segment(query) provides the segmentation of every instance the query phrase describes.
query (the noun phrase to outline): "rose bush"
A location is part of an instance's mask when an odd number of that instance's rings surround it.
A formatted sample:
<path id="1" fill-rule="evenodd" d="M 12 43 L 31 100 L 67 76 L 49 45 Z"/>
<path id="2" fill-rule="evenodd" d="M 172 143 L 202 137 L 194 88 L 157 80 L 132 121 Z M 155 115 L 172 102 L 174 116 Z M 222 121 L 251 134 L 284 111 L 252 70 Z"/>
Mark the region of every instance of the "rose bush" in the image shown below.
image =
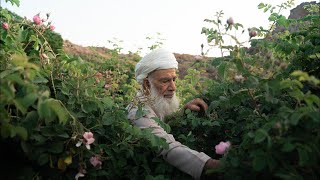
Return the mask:
<path id="1" fill-rule="evenodd" d="M 31 20 L 21 18 L 5 9 L 1 9 L 0 64 L 0 131 L 1 177 L 8 179 L 120 179 L 191 179 L 166 163 L 157 154 L 160 147 L 164 148 L 168 146 L 164 140 L 153 135 L 148 131 L 134 127 L 127 121 L 125 108 L 131 101 L 135 95 L 137 83 L 134 79 L 134 65 L 139 59 L 138 55 L 131 61 L 119 55 L 119 48 L 112 50 L 112 57 L 108 59 L 83 55 L 79 56 L 71 56 L 62 51 L 62 40 L 59 34 L 52 32 L 49 16 L 42 20 L 38 14 Z M 260 4 L 258 8 L 271 12 L 269 20 L 274 24 L 286 27 L 300 25 L 298 31 L 292 32 L 286 31 L 275 34 L 263 28 L 249 28 L 256 32 L 256 38 L 250 38 L 249 31 L 247 35 L 251 44 L 250 48 L 244 48 L 238 40 L 234 46 L 225 45 L 222 37 L 243 27 L 239 22 L 222 24 L 223 13 L 218 13 L 215 20 L 206 19 L 205 21 L 220 27 L 220 31 L 214 28 L 202 28 L 211 46 L 221 47 L 221 52 L 230 51 L 230 56 L 215 58 L 208 63 L 195 61 L 194 69 L 190 69 L 184 79 L 177 80 L 177 93 L 185 103 L 195 97 L 202 97 L 209 105 L 208 111 L 196 113 L 186 110 L 184 114 L 179 113 L 173 114 L 163 126 L 175 136 L 182 143 L 222 161 L 224 165 L 221 169 L 211 172 L 224 179 L 319 179 L 320 116 L 319 81 L 319 15 L 315 13 L 298 20 L 285 19 L 282 15 L 275 13 L 273 9 L 289 7 L 291 3 L 273 7 L 267 4 Z M 203 68 L 213 67 L 216 73 L 213 79 L 202 77 Z M 19 1 L 9 1 L 13 4 L 19 5 Z M 219 146 L 220 141 L 230 141 Z M 269 37 L 264 39 L 255 39 L 259 37 Z M 224 26 L 226 31 L 221 31 Z"/>
<path id="2" fill-rule="evenodd" d="M 203 28 L 203 32 L 208 38 L 209 45 L 217 46 L 223 50 L 230 50 L 230 56 L 212 59 L 211 63 L 218 71 L 218 79 L 211 81 L 206 80 L 198 94 L 208 102 L 209 108 L 205 115 L 188 112 L 185 116 L 176 115 L 174 121 L 169 121 L 172 130 L 179 140 L 195 149 L 203 151 L 215 158 L 220 158 L 213 147 L 221 141 L 227 139 L 233 144 L 226 155 L 221 158 L 224 167 L 218 171 L 211 172 L 224 179 L 318 179 L 320 175 L 318 171 L 320 158 L 319 154 L 320 140 L 320 108 L 319 87 L 319 37 L 318 28 L 320 23 L 319 14 L 313 13 L 301 19 L 286 19 L 279 14 L 275 13 L 273 9 L 290 7 L 290 3 L 284 3 L 276 7 L 261 3 L 258 8 L 271 12 L 269 20 L 273 23 L 288 29 L 277 33 L 261 28 L 250 28 L 256 31 L 259 36 L 263 35 L 265 39 L 251 39 L 252 35 L 249 34 L 251 48 L 242 47 L 243 43 L 236 40 L 236 46 L 225 46 L 220 38 L 231 30 L 227 27 L 225 32 L 220 32 L 216 29 L 223 27 L 221 13 L 217 13 L 217 20 L 205 19 L 218 27 L 214 28 Z M 291 27 L 298 27 L 293 31 L 289 31 Z M 319 7 L 318 3 L 312 6 Z M 228 27 L 228 23 L 223 26 Z M 190 131 L 189 127 L 194 127 Z"/>

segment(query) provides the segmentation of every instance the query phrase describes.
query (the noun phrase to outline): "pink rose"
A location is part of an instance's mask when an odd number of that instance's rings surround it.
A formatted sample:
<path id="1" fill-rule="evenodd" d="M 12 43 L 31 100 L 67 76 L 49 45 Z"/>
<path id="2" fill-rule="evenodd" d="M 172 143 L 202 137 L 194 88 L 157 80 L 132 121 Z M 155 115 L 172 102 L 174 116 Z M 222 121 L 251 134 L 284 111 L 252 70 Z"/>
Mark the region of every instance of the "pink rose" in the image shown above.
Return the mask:
<path id="1" fill-rule="evenodd" d="M 105 84 L 104 87 L 105 89 L 109 89 L 111 85 L 107 84 Z"/>
<path id="2" fill-rule="evenodd" d="M 102 163 L 100 159 L 101 158 L 97 156 L 93 156 L 90 158 L 90 162 L 94 167 L 101 168 Z"/>
<path id="3" fill-rule="evenodd" d="M 83 135 L 83 137 L 86 141 L 87 146 L 88 145 L 92 144 L 95 140 L 93 137 L 93 133 L 89 132 L 85 132 Z"/>
<path id="4" fill-rule="evenodd" d="M 52 32 L 55 28 L 55 26 L 51 25 L 50 24 L 49 28 Z"/>
<path id="5" fill-rule="evenodd" d="M 215 146 L 215 149 L 217 154 L 221 154 L 221 155 L 225 154 L 230 147 L 231 145 L 229 141 L 225 142 L 221 141 L 218 145 Z"/>
<path id="6" fill-rule="evenodd" d="M 2 28 L 6 30 L 10 29 L 9 28 L 9 24 L 5 22 L 3 23 L 2 24 Z"/>
<path id="7" fill-rule="evenodd" d="M 40 16 L 38 15 L 40 14 L 36 15 L 33 17 L 33 21 L 36 25 L 40 25 L 42 22 Z"/>

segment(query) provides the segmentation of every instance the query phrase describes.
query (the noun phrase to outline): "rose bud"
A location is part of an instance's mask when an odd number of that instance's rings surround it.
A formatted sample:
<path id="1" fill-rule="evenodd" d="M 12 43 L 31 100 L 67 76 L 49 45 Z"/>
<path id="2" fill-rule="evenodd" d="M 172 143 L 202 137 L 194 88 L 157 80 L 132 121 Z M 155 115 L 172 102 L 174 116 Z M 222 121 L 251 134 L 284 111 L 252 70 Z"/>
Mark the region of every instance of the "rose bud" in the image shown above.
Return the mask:
<path id="1" fill-rule="evenodd" d="M 249 34 L 250 38 L 255 37 L 257 34 L 257 32 L 255 31 L 250 31 Z"/>
<path id="2" fill-rule="evenodd" d="M 9 24 L 5 22 L 3 23 L 2 24 L 2 28 L 6 30 L 10 29 L 9 28 Z"/>
<path id="3" fill-rule="evenodd" d="M 55 26 L 51 25 L 50 24 L 49 28 L 52 32 L 55 28 Z"/>
<path id="4" fill-rule="evenodd" d="M 230 17 L 227 21 L 227 23 L 229 26 L 234 25 L 234 21 L 232 17 Z"/>
<path id="5" fill-rule="evenodd" d="M 37 16 L 36 14 L 33 18 L 33 22 L 37 25 L 40 25 L 42 22 L 40 17 L 38 13 Z"/>

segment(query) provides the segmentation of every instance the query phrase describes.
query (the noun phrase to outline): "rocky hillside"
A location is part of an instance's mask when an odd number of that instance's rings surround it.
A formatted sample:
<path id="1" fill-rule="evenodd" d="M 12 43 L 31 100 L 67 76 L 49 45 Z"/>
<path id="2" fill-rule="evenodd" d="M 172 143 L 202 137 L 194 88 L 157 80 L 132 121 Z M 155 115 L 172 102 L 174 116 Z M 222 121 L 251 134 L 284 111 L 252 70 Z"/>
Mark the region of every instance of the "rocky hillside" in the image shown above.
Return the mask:
<path id="1" fill-rule="evenodd" d="M 109 60 L 108 59 L 112 58 L 112 55 L 113 51 L 109 49 L 102 47 L 84 47 L 73 43 L 67 40 L 65 40 L 63 45 L 64 51 L 68 54 L 78 56 L 86 60 L 93 61 Z M 189 68 L 194 68 L 195 63 L 203 62 L 207 62 L 212 59 L 214 59 L 212 57 L 198 56 L 187 54 L 182 54 L 174 53 L 174 54 L 176 58 L 179 63 L 179 74 L 180 78 L 182 78 L 186 75 L 188 67 Z M 119 56 L 119 60 L 122 60 L 129 61 L 129 63 L 136 63 L 137 59 L 138 60 L 142 58 L 135 54 L 120 54 Z M 209 68 L 205 73 L 204 75 L 206 76 L 210 76 L 210 72 Z"/>

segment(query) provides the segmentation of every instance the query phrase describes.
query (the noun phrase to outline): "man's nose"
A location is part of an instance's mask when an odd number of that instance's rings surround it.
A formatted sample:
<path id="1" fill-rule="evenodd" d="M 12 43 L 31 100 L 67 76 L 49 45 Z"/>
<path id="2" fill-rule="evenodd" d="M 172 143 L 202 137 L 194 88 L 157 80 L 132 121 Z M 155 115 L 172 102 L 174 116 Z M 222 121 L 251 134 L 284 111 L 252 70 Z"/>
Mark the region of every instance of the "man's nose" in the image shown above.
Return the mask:
<path id="1" fill-rule="evenodd" d="M 171 80 L 169 85 L 168 90 L 173 91 L 177 90 L 176 89 L 175 81 Z"/>

